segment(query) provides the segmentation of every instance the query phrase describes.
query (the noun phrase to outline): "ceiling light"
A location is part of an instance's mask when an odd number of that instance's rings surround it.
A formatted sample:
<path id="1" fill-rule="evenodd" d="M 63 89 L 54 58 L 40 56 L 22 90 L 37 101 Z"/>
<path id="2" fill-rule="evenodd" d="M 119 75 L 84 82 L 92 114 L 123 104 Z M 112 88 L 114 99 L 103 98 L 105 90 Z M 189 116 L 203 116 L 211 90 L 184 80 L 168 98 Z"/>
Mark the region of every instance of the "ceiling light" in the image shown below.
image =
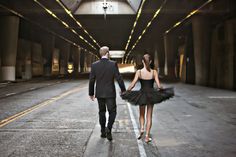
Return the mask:
<path id="1" fill-rule="evenodd" d="M 76 23 L 89 37 L 99 48 L 100 46 L 97 42 L 88 32 L 81 24 L 73 15 L 64 5 L 60 0 L 56 0 L 56 1 L 65 11 Z"/>
<path id="2" fill-rule="evenodd" d="M 192 16 L 198 12 L 204 7 L 208 4 L 214 0 L 209 0 L 207 1 L 197 9 L 192 11 L 185 17 L 170 28 L 166 31 L 165 30 L 165 34 L 167 34 L 172 30 L 183 23 L 185 21 Z"/>
<path id="3" fill-rule="evenodd" d="M 134 23 L 130 34 L 128 40 L 129 41 L 131 40 L 134 30 L 136 26 L 138 20 L 142 12 L 143 6 L 146 0 L 143 0 L 139 9 Z M 127 51 L 128 47 L 130 42 L 127 42 L 126 46 L 125 47 L 125 51 Z"/>
<path id="4" fill-rule="evenodd" d="M 152 18 L 148 23 L 144 30 L 142 32 L 138 39 L 137 39 L 135 43 L 132 47 L 131 49 L 126 56 L 126 62 L 127 60 L 127 59 L 132 51 L 136 46 L 141 39 L 144 34 L 145 34 L 147 30 L 150 26 L 154 20 L 160 12 L 164 6 L 166 4 L 167 0 L 165 0 L 161 5 L 158 10 L 157 10 Z"/>
<path id="5" fill-rule="evenodd" d="M 47 8 L 41 3 L 37 0 L 34 0 L 35 2 L 36 3 L 45 10 L 47 11 L 45 12 L 47 12 L 53 17 L 62 23 L 65 27 L 69 28 L 69 26 L 66 22 L 62 20 L 58 17 L 50 10 Z M 70 29 L 72 32 L 78 36 L 79 36 L 80 40 L 81 39 L 95 50 L 96 50 L 96 48 L 86 40 L 74 30 L 72 29 Z"/>

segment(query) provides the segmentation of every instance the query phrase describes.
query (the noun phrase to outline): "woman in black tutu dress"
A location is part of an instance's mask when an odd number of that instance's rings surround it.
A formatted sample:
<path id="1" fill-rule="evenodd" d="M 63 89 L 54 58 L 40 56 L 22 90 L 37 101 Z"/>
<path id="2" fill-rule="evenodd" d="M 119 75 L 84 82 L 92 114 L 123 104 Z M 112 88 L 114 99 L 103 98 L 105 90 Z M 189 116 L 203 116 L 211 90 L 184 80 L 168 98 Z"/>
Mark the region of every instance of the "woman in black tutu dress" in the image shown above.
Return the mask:
<path id="1" fill-rule="evenodd" d="M 129 102 L 134 105 L 139 105 L 140 113 L 139 121 L 140 123 L 140 134 L 138 138 L 139 139 L 141 139 L 144 133 L 145 113 L 146 108 L 147 108 L 146 119 L 146 131 L 145 142 L 149 143 L 152 139 L 150 137 L 150 131 L 152 124 L 152 119 L 153 105 L 157 103 L 159 103 L 170 98 L 170 97 L 174 96 L 173 88 L 169 88 L 163 89 L 160 84 L 157 71 L 150 68 L 150 62 L 151 64 L 150 55 L 146 54 L 143 57 L 142 62 L 144 67 L 141 69 L 136 71 L 135 77 L 125 93 L 121 95 L 121 97 Z M 138 91 L 131 91 L 137 82 L 139 80 L 141 84 L 141 89 Z M 158 89 L 154 89 L 153 87 L 154 81 L 156 82 Z"/>

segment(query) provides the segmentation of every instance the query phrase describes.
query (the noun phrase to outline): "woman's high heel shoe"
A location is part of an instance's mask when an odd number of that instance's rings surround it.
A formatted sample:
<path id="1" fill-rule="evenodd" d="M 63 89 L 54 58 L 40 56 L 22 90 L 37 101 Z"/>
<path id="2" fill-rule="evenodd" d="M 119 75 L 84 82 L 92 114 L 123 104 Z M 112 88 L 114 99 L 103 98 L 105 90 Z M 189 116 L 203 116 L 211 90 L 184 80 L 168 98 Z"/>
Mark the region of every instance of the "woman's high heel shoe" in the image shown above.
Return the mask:
<path id="1" fill-rule="evenodd" d="M 145 137 L 145 142 L 148 143 L 152 141 L 152 137 L 151 139 L 147 134 Z"/>
<path id="2" fill-rule="evenodd" d="M 137 139 L 140 140 L 142 137 L 144 133 L 144 129 L 141 129 L 140 134 Z"/>

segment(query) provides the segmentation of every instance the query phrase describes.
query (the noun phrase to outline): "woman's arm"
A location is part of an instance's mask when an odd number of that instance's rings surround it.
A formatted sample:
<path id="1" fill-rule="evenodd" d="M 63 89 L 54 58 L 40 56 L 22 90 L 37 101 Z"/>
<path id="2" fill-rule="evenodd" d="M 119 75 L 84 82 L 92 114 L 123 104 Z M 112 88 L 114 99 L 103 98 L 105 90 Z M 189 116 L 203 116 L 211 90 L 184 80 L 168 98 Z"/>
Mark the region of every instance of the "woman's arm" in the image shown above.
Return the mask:
<path id="1" fill-rule="evenodd" d="M 158 74 L 156 70 L 154 70 L 154 75 L 155 81 L 157 85 L 158 88 L 162 88 L 159 81 Z"/>
<path id="2" fill-rule="evenodd" d="M 128 90 L 132 90 L 136 83 L 137 83 L 139 76 L 139 70 L 137 70 L 135 76 L 133 80 L 128 88 Z"/>

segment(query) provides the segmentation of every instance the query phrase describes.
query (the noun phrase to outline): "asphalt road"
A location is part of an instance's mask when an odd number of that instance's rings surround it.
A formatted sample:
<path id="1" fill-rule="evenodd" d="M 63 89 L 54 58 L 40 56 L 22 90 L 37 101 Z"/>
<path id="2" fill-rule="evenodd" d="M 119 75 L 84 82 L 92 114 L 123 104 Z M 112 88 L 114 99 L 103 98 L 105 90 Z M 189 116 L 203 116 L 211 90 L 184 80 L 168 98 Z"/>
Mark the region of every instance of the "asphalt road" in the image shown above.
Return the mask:
<path id="1" fill-rule="evenodd" d="M 0 86 L 0 157 L 8 157 L 12 156 L 21 157 L 45 157 L 49 156 L 72 157 L 88 157 L 93 156 L 100 157 L 112 156 L 116 157 L 123 156 L 127 157 L 146 156 L 150 157 L 154 156 L 173 157 L 220 157 L 224 156 L 229 157 L 234 157 L 236 153 L 236 93 L 231 91 L 181 84 L 164 84 L 164 86 L 174 86 L 176 95 L 175 97 L 154 107 L 153 122 L 151 133 L 153 140 L 151 143 L 147 144 L 136 139 L 138 128 L 138 108 L 135 106 L 131 106 L 117 96 L 117 110 L 118 114 L 113 129 L 113 142 L 100 138 L 97 103 L 90 101 L 87 95 L 88 91 L 88 80 L 40 80 L 40 81 L 26 82 Z M 127 86 L 130 83 L 126 81 Z"/>

